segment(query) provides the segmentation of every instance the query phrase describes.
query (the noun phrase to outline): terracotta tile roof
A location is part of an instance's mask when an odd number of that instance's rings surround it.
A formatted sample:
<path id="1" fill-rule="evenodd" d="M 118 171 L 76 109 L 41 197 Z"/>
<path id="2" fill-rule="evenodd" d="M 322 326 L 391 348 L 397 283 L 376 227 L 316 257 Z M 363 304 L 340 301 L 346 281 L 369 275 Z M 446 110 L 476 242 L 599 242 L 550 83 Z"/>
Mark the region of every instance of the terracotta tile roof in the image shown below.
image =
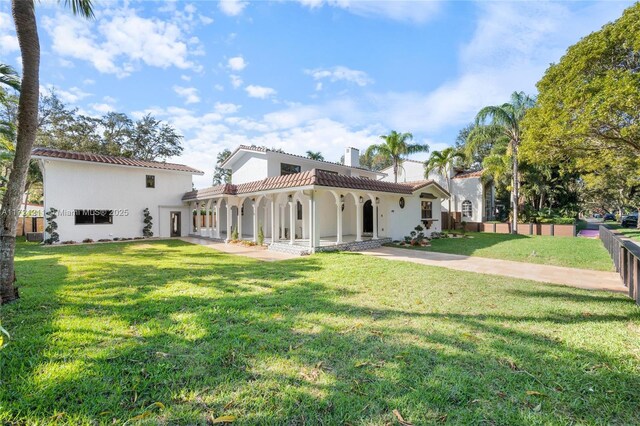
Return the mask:
<path id="1" fill-rule="evenodd" d="M 413 181 L 403 183 L 404 185 L 408 185 L 412 188 L 412 192 L 414 192 L 429 185 L 432 185 L 436 187 L 441 191 L 448 196 L 450 195 L 446 189 L 445 189 L 434 180 L 430 179 L 429 180 L 425 180 Z"/>
<path id="2" fill-rule="evenodd" d="M 323 160 L 314 160 L 302 155 L 294 154 L 283 152 L 278 150 L 270 149 L 266 147 L 251 145 L 239 145 L 220 166 L 224 166 L 235 154 L 241 150 L 251 151 L 264 153 L 271 152 L 280 154 L 292 157 L 300 158 L 311 161 L 328 164 L 351 168 L 381 174 L 381 173 L 362 167 L 347 166 L 340 163 Z"/>
<path id="3" fill-rule="evenodd" d="M 478 170 L 476 171 L 461 171 L 456 174 L 453 178 L 454 179 L 475 178 L 482 177 L 483 171 L 484 170 Z"/>
<path id="4" fill-rule="evenodd" d="M 185 165 L 179 164 L 155 161 L 150 161 L 138 160 L 130 158 L 104 155 L 85 152 L 81 152 L 67 151 L 49 148 L 35 148 L 32 152 L 32 156 L 37 157 L 55 158 L 59 159 L 83 161 L 98 163 L 127 166 L 184 172 L 195 174 L 203 175 L 203 172 Z"/>
<path id="5" fill-rule="evenodd" d="M 371 179 L 336 174 L 316 169 L 308 171 L 289 175 L 272 177 L 261 180 L 236 185 L 230 184 L 215 186 L 186 193 L 182 198 L 185 202 L 209 198 L 216 195 L 239 195 L 271 190 L 316 186 L 332 188 L 340 188 L 364 191 L 393 193 L 410 195 L 415 190 L 413 184 L 400 184 Z M 423 186 L 432 183 L 436 185 L 434 181 L 427 181 Z"/>

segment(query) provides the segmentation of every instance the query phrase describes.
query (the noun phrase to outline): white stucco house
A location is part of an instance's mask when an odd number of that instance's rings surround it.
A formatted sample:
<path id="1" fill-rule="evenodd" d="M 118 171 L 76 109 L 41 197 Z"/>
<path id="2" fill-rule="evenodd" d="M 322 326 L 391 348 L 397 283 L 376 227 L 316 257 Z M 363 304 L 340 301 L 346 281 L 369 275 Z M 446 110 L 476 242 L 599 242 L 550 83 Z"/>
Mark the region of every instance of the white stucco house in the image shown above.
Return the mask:
<path id="1" fill-rule="evenodd" d="M 450 192 L 452 213 L 456 222 L 464 221 L 471 225 L 479 224 L 484 221 L 491 220 L 495 217 L 495 188 L 492 181 L 483 182 L 482 171 L 469 171 L 454 168 L 451 172 L 451 185 Z M 397 183 L 405 183 L 424 180 L 425 176 L 424 162 L 411 160 L 403 160 L 398 169 Z M 428 176 L 428 180 L 432 180 L 444 188 L 448 188 L 446 177 L 432 170 Z M 382 170 L 385 175 L 384 181 L 394 182 L 393 166 Z M 441 211 L 446 215 L 448 208 L 448 199 L 443 199 L 441 205 Z"/>
<path id="2" fill-rule="evenodd" d="M 346 148 L 344 164 L 320 161 L 255 146 L 239 146 L 221 166 L 231 171 L 231 183 L 192 190 L 192 175 L 203 173 L 184 165 L 37 148 L 33 154 L 43 168 L 45 211 L 54 206 L 59 212 L 58 231 L 61 241 L 140 236 L 142 231 L 142 210 L 149 207 L 153 218 L 153 234 L 162 237 L 194 235 L 210 238 L 228 240 L 236 230 L 242 239 L 257 240 L 260 227 L 271 249 L 286 251 L 311 252 L 339 248 L 364 248 L 394 239 L 401 239 L 419 224 L 425 227 L 427 234 L 441 230 L 441 204 L 450 194 L 432 178 L 400 183 L 388 182 L 385 173 L 367 170 L 359 166 L 359 151 L 354 148 Z"/>

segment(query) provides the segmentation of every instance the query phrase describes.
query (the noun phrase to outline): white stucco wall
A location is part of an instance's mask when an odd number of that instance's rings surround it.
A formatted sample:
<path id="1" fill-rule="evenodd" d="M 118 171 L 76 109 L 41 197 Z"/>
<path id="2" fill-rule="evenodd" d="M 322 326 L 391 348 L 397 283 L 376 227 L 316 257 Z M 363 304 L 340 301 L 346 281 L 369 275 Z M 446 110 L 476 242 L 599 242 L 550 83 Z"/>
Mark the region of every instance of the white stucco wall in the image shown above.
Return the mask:
<path id="1" fill-rule="evenodd" d="M 234 162 L 232 169 L 232 184 L 240 184 L 260 180 L 267 177 L 268 169 L 267 159 L 264 153 L 255 153 L 249 152 L 239 157 L 237 161 Z"/>
<path id="2" fill-rule="evenodd" d="M 40 159 L 40 163 L 44 168 L 44 187 L 45 209 L 53 207 L 59 210 L 57 222 L 61 241 L 73 240 L 78 241 L 88 238 L 95 240 L 115 237 L 124 238 L 141 236 L 143 225 L 143 208 L 149 208 L 153 221 L 153 236 L 170 237 L 170 211 L 181 211 L 182 235 L 187 235 L 189 228 L 189 209 L 183 205 L 181 198 L 184 194 L 192 189 L 192 176 L 188 173 L 110 165 L 80 161 L 71 161 L 48 159 Z M 72 212 L 77 209 L 114 210 L 113 224 L 77 225 Z M 155 188 L 146 188 L 146 175 L 155 175 Z"/>

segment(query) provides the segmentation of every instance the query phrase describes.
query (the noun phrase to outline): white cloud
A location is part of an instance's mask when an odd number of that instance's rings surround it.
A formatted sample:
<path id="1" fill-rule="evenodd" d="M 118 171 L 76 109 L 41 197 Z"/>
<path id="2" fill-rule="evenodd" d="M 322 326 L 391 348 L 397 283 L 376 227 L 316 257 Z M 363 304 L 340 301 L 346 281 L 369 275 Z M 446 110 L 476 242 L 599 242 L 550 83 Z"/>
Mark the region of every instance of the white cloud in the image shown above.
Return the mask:
<path id="1" fill-rule="evenodd" d="M 41 93 L 52 93 L 54 92 L 63 103 L 68 104 L 73 107 L 80 101 L 88 97 L 92 96 L 92 94 L 84 91 L 77 87 L 72 87 L 67 90 L 56 87 L 52 85 L 48 85 L 40 89 Z"/>
<path id="2" fill-rule="evenodd" d="M 242 71 L 247 65 L 247 64 L 242 56 L 235 56 L 237 57 L 233 57 L 228 60 L 228 68 L 234 71 Z"/>
<path id="3" fill-rule="evenodd" d="M 214 107 L 215 111 L 221 114 L 233 114 L 237 112 L 241 107 L 242 106 L 231 103 L 224 103 L 216 102 Z"/>
<path id="4" fill-rule="evenodd" d="M 220 0 L 218 6 L 221 11 L 225 14 L 229 16 L 236 16 L 242 13 L 243 9 L 247 6 L 248 2 L 240 0 Z"/>
<path id="5" fill-rule="evenodd" d="M 53 18 L 45 16 L 43 22 L 52 39 L 52 50 L 63 57 L 75 58 L 89 62 L 100 72 L 114 74 L 120 77 L 127 76 L 142 64 L 163 68 L 173 67 L 196 70 L 200 67 L 189 59 L 190 55 L 198 54 L 201 47 L 193 39 L 188 40 L 178 24 L 155 17 L 145 18 L 137 15 L 136 10 L 125 8 L 118 9 L 103 9 L 97 11 L 98 20 L 90 22 L 59 13 Z"/>
<path id="6" fill-rule="evenodd" d="M 193 87 L 185 87 L 174 85 L 173 89 L 176 94 L 184 99 L 186 104 L 200 103 L 200 98 L 198 95 L 198 90 Z"/>
<path id="7" fill-rule="evenodd" d="M 354 83 L 362 87 L 374 82 L 364 71 L 354 70 L 344 66 L 336 66 L 332 68 L 321 68 L 305 70 L 305 74 L 312 76 L 314 80 L 318 80 L 327 79 L 332 82 L 343 81 Z M 315 88 L 320 91 L 322 87 L 320 84 L 320 86 Z"/>
<path id="8" fill-rule="evenodd" d="M 212 87 L 217 91 L 224 91 L 224 86 L 223 86 L 220 84 L 216 84 Z"/>
<path id="9" fill-rule="evenodd" d="M 0 51 L 4 53 L 8 53 L 20 50 L 18 42 L 13 26 L 13 20 L 8 13 L 0 12 Z"/>
<path id="10" fill-rule="evenodd" d="M 441 6 L 438 2 L 422 0 L 408 0 L 410 1 L 396 0 L 383 1 L 375 0 L 298 0 L 302 5 L 312 8 L 317 8 L 325 5 L 342 9 L 359 16 L 368 17 L 380 17 L 393 20 L 417 23 L 423 23 L 428 21 L 434 17 L 439 11 Z"/>
<path id="11" fill-rule="evenodd" d="M 107 113 L 115 111 L 115 107 L 107 103 L 93 103 L 95 104 L 90 104 L 91 108 L 96 112 L 102 114 L 107 114 Z"/>
<path id="12" fill-rule="evenodd" d="M 243 82 L 243 81 L 239 76 L 235 75 L 231 74 L 233 75 L 230 75 L 230 80 L 233 87 L 237 89 L 238 88 L 242 86 Z"/>
<path id="13" fill-rule="evenodd" d="M 245 90 L 249 96 L 254 98 L 265 99 L 276 94 L 277 93 L 275 89 L 267 87 L 255 85 L 250 85 L 245 88 Z"/>

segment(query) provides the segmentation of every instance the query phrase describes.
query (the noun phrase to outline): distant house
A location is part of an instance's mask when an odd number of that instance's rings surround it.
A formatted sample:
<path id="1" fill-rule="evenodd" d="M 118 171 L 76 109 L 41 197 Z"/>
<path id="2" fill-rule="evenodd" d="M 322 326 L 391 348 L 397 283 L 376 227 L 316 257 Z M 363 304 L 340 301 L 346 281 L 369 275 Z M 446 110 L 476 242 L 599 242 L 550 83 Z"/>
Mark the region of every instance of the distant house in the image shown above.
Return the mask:
<path id="1" fill-rule="evenodd" d="M 464 221 L 470 224 L 474 224 L 493 219 L 495 215 L 495 188 L 492 181 L 483 182 L 482 171 L 474 171 L 454 169 L 451 172 L 451 200 L 452 214 L 456 223 Z M 424 162 L 409 160 L 403 160 L 398 169 L 398 182 L 402 183 L 425 180 Z M 446 177 L 432 170 L 427 178 L 435 182 L 447 189 Z M 387 175 L 382 179 L 394 182 L 393 168 L 389 167 L 381 171 Z M 448 207 L 448 200 L 443 200 L 441 208 L 445 218 Z"/>
<path id="2" fill-rule="evenodd" d="M 144 162 L 122 158 L 36 148 L 33 156 L 39 160 L 44 173 L 45 210 L 53 207 L 59 210 L 58 229 L 61 240 L 74 240 L 140 236 L 142 228 L 142 209 L 149 208 L 154 218 L 154 234 L 162 237 L 190 235 L 227 240 L 236 232 L 241 239 L 257 240 L 260 229 L 273 250 L 312 252 L 338 246 L 350 249 L 374 246 L 393 239 L 402 239 L 418 225 L 425 227 L 427 234 L 441 229 L 441 204 L 449 195 L 440 183 L 432 179 L 422 179 L 407 183 L 386 182 L 384 173 L 367 170 L 359 166 L 359 151 L 354 148 L 346 148 L 344 164 L 321 161 L 254 146 L 239 146 L 221 166 L 231 171 L 231 183 L 192 190 L 192 175 L 202 173 L 185 165 L 156 162 Z"/>

